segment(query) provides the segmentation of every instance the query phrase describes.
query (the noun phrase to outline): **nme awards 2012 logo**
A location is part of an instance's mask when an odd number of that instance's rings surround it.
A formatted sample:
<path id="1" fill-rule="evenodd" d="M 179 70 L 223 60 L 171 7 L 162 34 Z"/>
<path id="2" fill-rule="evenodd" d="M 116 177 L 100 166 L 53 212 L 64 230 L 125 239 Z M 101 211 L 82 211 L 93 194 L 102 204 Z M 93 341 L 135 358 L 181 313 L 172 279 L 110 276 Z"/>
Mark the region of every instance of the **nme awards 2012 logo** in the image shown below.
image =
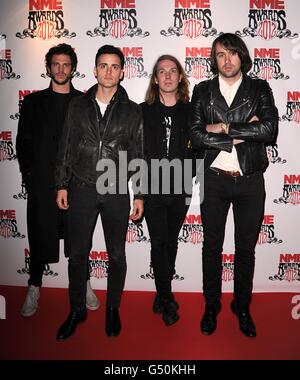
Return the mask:
<path id="1" fill-rule="evenodd" d="M 272 145 L 266 146 L 267 155 L 269 163 L 276 164 L 283 164 L 287 163 L 287 160 L 280 157 L 279 155 L 278 144 L 274 144 Z"/>
<path id="2" fill-rule="evenodd" d="M 17 226 L 16 211 L 14 210 L 0 210 L 0 236 L 4 238 L 19 238 L 21 239 L 25 238 L 25 235 L 20 233 Z"/>
<path id="3" fill-rule="evenodd" d="M 286 112 L 280 119 L 280 121 L 284 121 L 300 123 L 300 91 L 288 91 L 287 95 L 287 99 Z"/>
<path id="4" fill-rule="evenodd" d="M 150 240 L 147 236 L 146 237 L 144 232 L 143 225 L 143 224 L 139 222 L 133 222 L 129 220 L 128 225 L 128 227 L 126 235 L 126 242 L 129 243 L 134 243 L 149 242 Z"/>
<path id="5" fill-rule="evenodd" d="M 144 77 L 148 77 L 148 74 L 145 70 L 144 66 L 143 49 L 142 47 L 124 47 L 120 49 L 123 53 L 125 58 L 124 73 L 124 77 L 127 79 L 140 78 Z"/>
<path id="6" fill-rule="evenodd" d="M 252 69 L 248 76 L 255 78 L 259 78 L 265 80 L 278 79 L 288 80 L 290 77 L 281 72 L 281 68 L 280 49 L 278 48 L 254 48 L 254 55 Z"/>
<path id="7" fill-rule="evenodd" d="M 166 30 L 161 30 L 160 34 L 166 37 L 173 36 L 178 36 L 176 37 L 184 36 L 191 39 L 195 39 L 204 36 L 202 37 L 214 36 L 218 35 L 216 28 L 212 28 L 212 13 L 210 7 L 210 0 L 174 0 L 174 11 L 173 15 L 174 19 L 173 26 L 171 26 Z"/>
<path id="8" fill-rule="evenodd" d="M 24 252 L 24 258 L 25 256 L 24 263 L 24 267 L 20 269 L 17 270 L 17 273 L 22 275 L 25 274 L 30 274 L 30 251 L 27 249 L 25 249 Z M 43 276 L 47 276 L 54 277 L 58 276 L 58 273 L 52 270 L 49 264 L 45 263 L 45 268 L 43 274 Z"/>
<path id="9" fill-rule="evenodd" d="M 274 215 L 264 215 L 263 221 L 261 227 L 257 243 L 261 245 L 261 244 L 265 244 L 267 243 L 269 244 L 273 243 L 278 244 L 282 243 L 282 240 L 277 238 L 275 235 L 275 220 Z"/>
<path id="10" fill-rule="evenodd" d="M 21 32 L 16 32 L 16 37 L 23 39 L 28 37 L 33 38 L 39 38 L 45 40 L 49 40 L 55 37 L 58 38 L 72 38 L 76 36 L 75 32 L 70 33 L 70 31 L 65 28 L 63 4 L 63 0 L 29 0 L 28 3 L 29 12 L 27 17 L 28 21 L 28 27 Z"/>
<path id="11" fill-rule="evenodd" d="M 109 264 L 108 253 L 105 251 L 91 251 L 89 257 L 89 266 L 90 276 L 98 279 L 105 278 L 107 277 Z"/>
<path id="12" fill-rule="evenodd" d="M 12 59 L 12 53 L 11 49 L 0 49 L 0 80 L 7 79 L 16 79 L 14 80 L 20 79 L 20 76 L 13 72 Z"/>
<path id="13" fill-rule="evenodd" d="M 234 261 L 235 255 L 233 254 L 228 254 L 222 253 L 222 281 L 227 282 L 232 281 L 234 278 Z"/>
<path id="14" fill-rule="evenodd" d="M 8 161 L 15 160 L 17 157 L 14 151 L 13 143 L 12 138 L 12 132 L 10 131 L 1 131 L 0 134 L 0 162 L 8 160 Z"/>
<path id="15" fill-rule="evenodd" d="M 276 281 L 286 281 L 290 282 L 295 281 L 300 281 L 300 254 L 295 254 L 285 253 L 280 255 L 278 267 L 278 272 L 274 275 L 269 277 L 269 280 Z"/>
<path id="16" fill-rule="evenodd" d="M 100 0 L 99 26 L 92 31 L 88 30 L 86 34 L 91 37 L 95 37 L 99 36 L 104 37 L 108 36 L 116 39 L 120 39 L 126 37 L 147 37 L 151 34 L 147 31 L 143 33 L 142 29 L 138 26 L 137 14 L 135 0 Z"/>
<path id="17" fill-rule="evenodd" d="M 195 244 L 199 244 L 203 242 L 203 229 L 201 215 L 197 215 L 191 214 L 186 216 L 183 224 L 178 238 L 178 242 L 188 243 Z"/>
<path id="18" fill-rule="evenodd" d="M 20 115 L 20 111 L 22 106 L 23 101 L 26 95 L 39 91 L 37 90 L 19 90 L 18 93 L 18 112 L 9 116 L 10 119 L 14 120 L 18 120 Z"/>
<path id="19" fill-rule="evenodd" d="M 284 175 L 284 179 L 283 192 L 282 197 L 277 198 L 279 199 L 274 199 L 273 202 L 277 204 L 286 204 L 299 205 L 300 203 L 300 175 L 288 174 L 290 175 Z"/>
<path id="20" fill-rule="evenodd" d="M 200 47 L 202 48 L 194 47 L 186 47 L 185 61 L 185 71 L 188 77 L 191 77 L 198 80 L 207 79 L 211 78 L 213 74 L 212 74 L 210 62 L 211 47 Z"/>
<path id="21" fill-rule="evenodd" d="M 241 37 L 245 37 L 249 36 L 254 37 L 260 37 L 265 40 L 269 40 L 276 37 L 281 39 L 285 37 L 291 39 L 297 38 L 298 34 L 296 33 L 292 34 L 291 30 L 287 29 L 285 6 L 284 0 L 249 0 L 248 27 L 245 27 L 242 32 L 237 30 L 235 33 Z"/>

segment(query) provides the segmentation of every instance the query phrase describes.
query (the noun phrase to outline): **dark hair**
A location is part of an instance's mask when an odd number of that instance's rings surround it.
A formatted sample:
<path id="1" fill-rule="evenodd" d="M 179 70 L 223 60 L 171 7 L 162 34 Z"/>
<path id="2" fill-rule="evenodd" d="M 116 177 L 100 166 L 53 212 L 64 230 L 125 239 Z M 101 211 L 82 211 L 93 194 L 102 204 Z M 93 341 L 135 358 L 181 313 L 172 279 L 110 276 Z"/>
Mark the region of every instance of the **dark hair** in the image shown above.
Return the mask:
<path id="1" fill-rule="evenodd" d="M 182 78 L 178 85 L 178 90 L 176 95 L 177 101 L 181 101 L 186 104 L 189 100 L 189 82 L 186 74 L 182 66 L 176 57 L 166 54 L 160 56 L 155 63 L 152 72 L 151 78 L 146 92 L 145 100 L 149 105 L 153 104 L 159 95 L 159 88 L 156 82 L 155 84 L 155 79 L 157 75 L 157 70 L 159 62 L 165 60 L 169 60 L 175 63 L 178 71 Z"/>
<path id="2" fill-rule="evenodd" d="M 51 62 L 53 55 L 57 55 L 64 54 L 69 56 L 71 60 L 71 64 L 74 71 L 75 69 L 76 71 L 78 59 L 77 61 L 77 56 L 74 50 L 70 45 L 63 43 L 58 45 L 51 48 L 50 49 L 45 56 L 45 61 L 46 65 L 50 70 Z"/>
<path id="3" fill-rule="evenodd" d="M 219 72 L 217 64 L 216 55 L 216 47 L 217 43 L 221 44 L 224 48 L 232 52 L 237 53 L 241 61 L 241 70 L 243 74 L 247 73 L 251 69 L 252 65 L 252 61 L 250 57 L 248 49 L 246 45 L 242 39 L 238 36 L 234 34 L 230 33 L 223 33 L 213 41 L 210 60 L 211 60 L 211 70 L 213 74 L 217 74 Z"/>
<path id="4" fill-rule="evenodd" d="M 122 69 L 124 68 L 125 60 L 124 56 L 121 50 L 118 48 L 112 45 L 104 45 L 98 49 L 95 59 L 95 66 L 97 66 L 97 62 L 100 55 L 105 54 L 114 54 L 118 56 L 120 58 L 121 68 Z"/>

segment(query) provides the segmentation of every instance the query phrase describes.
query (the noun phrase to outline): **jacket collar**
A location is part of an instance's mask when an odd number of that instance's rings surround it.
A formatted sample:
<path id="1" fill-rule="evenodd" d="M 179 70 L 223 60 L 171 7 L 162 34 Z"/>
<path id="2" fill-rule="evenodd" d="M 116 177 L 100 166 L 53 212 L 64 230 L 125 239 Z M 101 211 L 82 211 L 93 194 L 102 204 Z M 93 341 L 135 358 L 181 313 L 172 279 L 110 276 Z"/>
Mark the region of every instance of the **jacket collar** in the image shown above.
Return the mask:
<path id="1" fill-rule="evenodd" d="M 118 100 L 118 101 L 127 102 L 129 101 L 129 98 L 127 93 L 125 89 L 120 85 L 119 84 L 116 92 L 113 96 L 110 102 L 111 103 L 112 103 Z M 98 87 L 98 84 L 95 84 L 88 90 L 84 96 L 90 99 L 94 100 L 96 96 L 96 92 Z"/>
<path id="2" fill-rule="evenodd" d="M 230 108 L 233 108 L 242 101 L 246 101 L 247 98 L 249 98 L 249 93 L 251 82 L 251 80 L 249 76 L 245 74 L 243 74 L 243 79 L 240 85 L 231 105 Z M 211 93 L 210 98 L 214 101 L 217 99 L 221 104 L 222 108 L 228 109 L 228 106 L 224 98 L 221 93 L 219 88 L 219 84 L 218 75 L 217 75 L 210 81 L 209 86 L 209 88 Z"/>

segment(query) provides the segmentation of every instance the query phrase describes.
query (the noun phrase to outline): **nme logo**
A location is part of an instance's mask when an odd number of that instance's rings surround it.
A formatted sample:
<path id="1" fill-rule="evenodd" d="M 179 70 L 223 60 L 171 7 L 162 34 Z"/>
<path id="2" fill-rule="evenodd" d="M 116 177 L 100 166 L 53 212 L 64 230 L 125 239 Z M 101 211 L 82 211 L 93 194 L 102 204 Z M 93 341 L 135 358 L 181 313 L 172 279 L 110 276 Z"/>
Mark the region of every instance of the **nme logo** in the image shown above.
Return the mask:
<path id="1" fill-rule="evenodd" d="M 297 295 L 293 296 L 291 301 L 292 305 L 296 305 L 292 308 L 291 315 L 294 320 L 299 320 L 300 318 L 300 295 Z"/>
<path id="2" fill-rule="evenodd" d="M 284 175 L 283 196 L 277 199 L 274 199 L 273 202 L 278 204 L 282 203 L 286 204 L 299 205 L 300 203 L 300 175 L 290 174 L 288 175 Z"/>
<path id="3" fill-rule="evenodd" d="M 6 301 L 4 297 L 5 296 L 0 295 L 0 319 L 6 319 Z"/>
<path id="4" fill-rule="evenodd" d="M 28 0 L 28 10 L 29 12 L 27 17 L 28 23 L 28 28 L 23 30 L 23 32 L 17 32 L 15 36 L 21 39 L 30 37 L 31 38 L 39 38 L 45 40 L 49 40 L 54 37 L 59 38 L 63 37 L 66 38 L 72 38 L 76 36 L 76 33 L 70 33 L 68 29 L 65 28 L 64 15 L 63 5 L 62 0 Z"/>
<path id="5" fill-rule="evenodd" d="M 241 31 L 235 31 L 239 36 L 244 37 L 248 36 L 255 37 L 259 37 L 265 40 L 269 40 L 276 37 L 281 39 L 285 37 L 291 39 L 299 37 L 297 33 L 292 34 L 291 30 L 287 29 L 286 13 L 285 10 L 286 9 L 284 0 L 250 0 L 249 3 L 248 26 Z"/>
<path id="6" fill-rule="evenodd" d="M 173 21 L 173 25 L 166 28 L 160 31 L 160 34 L 166 37 L 174 36 L 179 37 L 184 36 L 190 39 L 195 39 L 202 36 L 205 37 L 217 35 L 217 30 L 212 27 L 212 14 L 210 6 L 210 0 L 174 0 Z"/>
<path id="7" fill-rule="evenodd" d="M 202 48 L 194 47 L 186 47 L 185 70 L 188 77 L 192 77 L 198 80 L 203 79 L 209 79 L 212 75 L 210 61 L 211 47 L 200 47 Z"/>
<path id="8" fill-rule="evenodd" d="M 282 79 L 286 80 L 289 79 L 289 76 L 282 73 L 281 71 L 280 48 L 268 48 L 270 49 L 262 48 L 254 48 L 254 58 L 253 62 L 252 71 L 248 74 L 253 78 L 259 78 L 265 80 L 278 79 Z"/>
<path id="9" fill-rule="evenodd" d="M 300 123 L 300 91 L 288 91 L 287 93 L 287 97 L 286 112 L 282 117 L 282 121 L 286 121 Z"/>

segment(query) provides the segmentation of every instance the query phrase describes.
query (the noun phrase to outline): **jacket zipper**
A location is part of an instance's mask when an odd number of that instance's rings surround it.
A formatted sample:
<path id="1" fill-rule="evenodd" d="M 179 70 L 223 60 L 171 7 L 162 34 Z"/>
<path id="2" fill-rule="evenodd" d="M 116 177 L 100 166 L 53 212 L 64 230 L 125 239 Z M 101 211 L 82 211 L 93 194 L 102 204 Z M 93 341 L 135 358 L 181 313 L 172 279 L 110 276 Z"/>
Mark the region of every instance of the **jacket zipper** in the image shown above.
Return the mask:
<path id="1" fill-rule="evenodd" d="M 97 162 L 99 161 L 102 155 L 102 148 L 105 135 L 105 133 L 109 124 L 110 120 L 112 116 L 112 113 L 118 101 L 116 101 L 112 106 L 112 107 L 109 114 L 108 119 L 103 132 L 102 140 L 101 142 L 99 131 L 99 125 L 98 126 L 98 131 L 99 145 L 98 158 Z M 99 121 L 98 123 L 99 124 Z"/>

